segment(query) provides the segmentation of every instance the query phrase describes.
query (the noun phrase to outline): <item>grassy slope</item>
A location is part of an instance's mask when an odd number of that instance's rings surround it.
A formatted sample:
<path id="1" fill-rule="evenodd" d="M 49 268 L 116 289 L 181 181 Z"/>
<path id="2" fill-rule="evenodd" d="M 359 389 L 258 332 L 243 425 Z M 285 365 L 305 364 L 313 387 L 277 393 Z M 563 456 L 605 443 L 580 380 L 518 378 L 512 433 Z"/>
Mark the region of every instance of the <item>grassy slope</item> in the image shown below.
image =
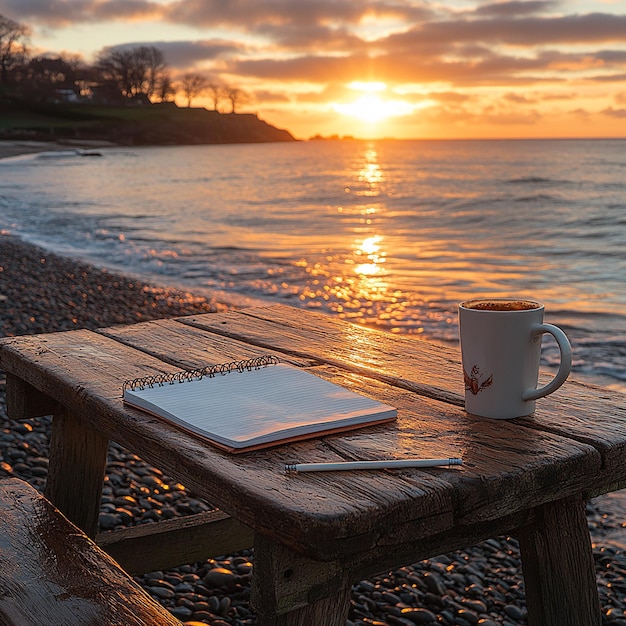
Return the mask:
<path id="1" fill-rule="evenodd" d="M 12 104 L 0 102 L 0 138 L 16 138 L 58 139 L 65 137 L 108 140 L 124 144 L 176 144 L 257 142 L 264 141 L 292 141 L 293 137 L 288 132 L 269 125 L 250 114 L 223 114 L 201 108 L 179 108 L 172 105 L 145 105 L 122 107 L 68 104 L 37 106 L 30 104 Z"/>

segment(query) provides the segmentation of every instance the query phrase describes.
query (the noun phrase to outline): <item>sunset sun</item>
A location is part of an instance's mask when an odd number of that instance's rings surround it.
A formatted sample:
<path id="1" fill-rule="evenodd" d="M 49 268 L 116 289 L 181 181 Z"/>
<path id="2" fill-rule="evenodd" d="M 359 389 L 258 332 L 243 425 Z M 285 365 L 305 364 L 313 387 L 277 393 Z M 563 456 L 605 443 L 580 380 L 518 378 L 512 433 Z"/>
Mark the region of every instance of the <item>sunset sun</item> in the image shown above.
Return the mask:
<path id="1" fill-rule="evenodd" d="M 361 121 L 374 124 L 392 117 L 410 114 L 413 108 L 409 103 L 401 100 L 392 99 L 379 95 L 387 90 L 387 86 L 381 82 L 353 82 L 346 86 L 350 89 L 362 93 L 354 101 L 342 103 L 333 103 L 333 109 L 343 115 L 355 118 Z"/>
<path id="2" fill-rule="evenodd" d="M 373 123 L 378 122 L 390 116 L 389 103 L 385 102 L 377 94 L 367 94 L 350 103 L 340 104 L 336 104 L 334 108 L 338 112 L 348 116 L 357 118 L 363 121 Z"/>

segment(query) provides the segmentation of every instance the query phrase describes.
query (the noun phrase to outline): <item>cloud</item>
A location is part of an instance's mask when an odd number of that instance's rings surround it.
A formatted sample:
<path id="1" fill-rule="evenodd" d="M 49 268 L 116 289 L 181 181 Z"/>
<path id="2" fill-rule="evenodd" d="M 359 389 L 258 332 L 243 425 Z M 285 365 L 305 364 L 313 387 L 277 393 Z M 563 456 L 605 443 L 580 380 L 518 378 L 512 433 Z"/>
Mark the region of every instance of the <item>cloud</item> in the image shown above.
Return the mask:
<path id="1" fill-rule="evenodd" d="M 518 110 L 513 111 L 509 110 L 485 110 L 480 115 L 481 122 L 484 124 L 501 126 L 522 125 L 528 126 L 535 125 L 542 117 L 538 111 L 534 110 L 521 112 Z"/>
<path id="2" fill-rule="evenodd" d="M 131 42 L 121 45 L 111 46 L 104 49 L 106 51 L 117 49 L 127 49 L 142 46 L 155 47 L 161 51 L 167 63 L 171 68 L 183 70 L 195 69 L 208 62 L 215 62 L 221 59 L 240 54 L 245 54 L 246 46 L 235 42 L 218 39 L 190 41 L 153 41 Z"/>
<path id="3" fill-rule="evenodd" d="M 0 0 L 0 12 L 9 15 L 22 22 L 34 21 L 44 26 L 51 27 L 69 26 L 81 23 L 93 23 L 103 21 L 119 21 L 160 18 L 162 11 L 160 3 L 143 0 L 106 0 L 102 3 L 95 0 Z"/>
<path id="4" fill-rule="evenodd" d="M 505 100 L 514 104 L 520 104 L 524 105 L 531 104 L 535 104 L 538 100 L 535 98 L 530 98 L 525 95 L 521 95 L 516 93 L 507 93 L 502 96 L 503 100 Z"/>
<path id="5" fill-rule="evenodd" d="M 613 82 L 617 83 L 621 83 L 623 84 L 626 80 L 626 73 L 615 73 L 611 74 L 597 75 L 589 78 L 596 82 L 613 83 Z"/>
<path id="6" fill-rule="evenodd" d="M 386 50 L 408 50 L 438 48 L 444 43 L 451 49 L 464 43 L 501 44 L 529 48 L 534 45 L 581 44 L 617 42 L 626 43 L 626 16 L 596 13 L 587 15 L 558 17 L 507 19 L 503 18 L 491 19 L 461 19 L 423 23 L 415 25 L 406 32 L 390 35 L 384 43 Z"/>
<path id="7" fill-rule="evenodd" d="M 394 50 L 387 54 L 372 56 L 362 53 L 344 55 L 306 55 L 289 58 L 231 58 L 226 63 L 228 72 L 242 76 L 268 80 L 328 82 L 330 77 L 334 81 L 379 80 L 392 84 L 406 84 L 451 83 L 459 86 L 480 85 L 535 85 L 550 82 L 556 83 L 573 79 L 563 71 L 593 71 L 596 80 L 600 80 L 599 69 L 609 71 L 606 57 L 588 53 L 564 53 L 557 50 L 548 50 L 535 56 L 503 54 L 484 49 L 474 58 L 464 55 L 454 56 L 436 53 Z M 624 64 L 619 64 L 615 55 L 613 61 L 616 68 L 623 69 Z"/>
<path id="8" fill-rule="evenodd" d="M 261 90 L 257 90 L 254 92 L 255 102 L 264 104 L 269 103 L 286 103 L 290 102 L 290 98 L 283 93 L 275 92 L 277 91 Z"/>
<path id="9" fill-rule="evenodd" d="M 602 115 L 603 114 L 609 117 L 619 119 L 626 119 L 626 108 L 614 109 L 612 106 L 602 111 Z"/>
<path id="10" fill-rule="evenodd" d="M 330 80 L 347 82 L 362 79 L 372 65 L 371 60 L 364 56 L 352 55 L 341 57 L 319 55 L 321 56 L 303 56 L 292 58 L 282 59 L 270 58 L 233 60 L 228 67 L 228 71 L 235 74 L 266 79 L 325 83 Z"/>
<path id="11" fill-rule="evenodd" d="M 233 0 L 179 0 L 165 6 L 164 13 L 172 22 L 217 27 L 244 28 L 251 32 L 263 31 L 270 25 L 287 27 L 291 29 L 331 23 L 349 25 L 359 24 L 366 17 L 375 16 L 379 18 L 392 17 L 400 20 L 411 21 L 424 18 L 432 13 L 430 9 L 409 2 L 380 0 L 376 1 L 332 0 Z"/>
<path id="12" fill-rule="evenodd" d="M 518 17 L 516 16 L 542 13 L 552 9 L 557 3 L 550 1 L 537 0 L 523 1 L 514 0 L 507 2 L 500 2 L 484 5 L 479 7 L 474 11 L 478 15 Z"/>
<path id="13" fill-rule="evenodd" d="M 454 91 L 441 92 L 429 91 L 419 97 L 425 100 L 429 100 L 439 102 L 445 104 L 454 104 L 456 105 L 470 101 L 471 97 L 466 94 Z"/>
<path id="14" fill-rule="evenodd" d="M 587 122 L 591 119 L 591 115 L 589 111 L 581 108 L 578 108 L 567 112 L 569 115 L 582 121 Z"/>

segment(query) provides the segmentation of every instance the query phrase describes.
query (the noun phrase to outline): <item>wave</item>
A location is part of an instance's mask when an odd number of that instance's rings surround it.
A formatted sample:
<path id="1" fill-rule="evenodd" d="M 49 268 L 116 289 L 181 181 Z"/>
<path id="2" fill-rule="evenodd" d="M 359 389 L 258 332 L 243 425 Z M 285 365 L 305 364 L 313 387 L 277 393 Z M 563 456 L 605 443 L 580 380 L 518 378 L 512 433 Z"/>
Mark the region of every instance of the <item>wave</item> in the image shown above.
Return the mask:
<path id="1" fill-rule="evenodd" d="M 536 194 L 528 196 L 520 196 L 513 199 L 513 202 L 527 203 L 530 202 L 540 202 L 547 201 L 554 202 L 562 200 L 558 195 L 539 193 L 540 194 Z"/>
<path id="2" fill-rule="evenodd" d="M 560 185 L 566 185 L 573 184 L 573 181 L 567 180 L 559 180 L 545 177 L 537 176 L 524 176 L 526 177 L 521 177 L 509 179 L 504 182 L 507 184 L 520 184 L 541 185 L 549 184 Z"/>

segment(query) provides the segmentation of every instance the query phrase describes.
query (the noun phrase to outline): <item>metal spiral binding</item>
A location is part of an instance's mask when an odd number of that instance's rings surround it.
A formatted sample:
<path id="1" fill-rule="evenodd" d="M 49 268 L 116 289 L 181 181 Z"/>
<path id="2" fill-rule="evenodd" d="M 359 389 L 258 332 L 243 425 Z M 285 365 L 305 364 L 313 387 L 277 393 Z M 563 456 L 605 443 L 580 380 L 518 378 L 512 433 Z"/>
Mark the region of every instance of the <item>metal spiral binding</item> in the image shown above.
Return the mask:
<path id="1" fill-rule="evenodd" d="M 275 356 L 271 355 L 264 355 L 250 359 L 234 361 L 227 363 L 212 365 L 193 370 L 185 370 L 172 373 L 163 373 L 146 377 L 141 377 L 126 381 L 123 384 L 122 390 L 140 390 L 168 384 L 182 383 L 197 379 L 201 379 L 206 377 L 211 378 L 217 375 L 224 375 L 234 372 L 239 372 L 250 371 L 271 365 L 279 363 L 279 359 Z"/>

